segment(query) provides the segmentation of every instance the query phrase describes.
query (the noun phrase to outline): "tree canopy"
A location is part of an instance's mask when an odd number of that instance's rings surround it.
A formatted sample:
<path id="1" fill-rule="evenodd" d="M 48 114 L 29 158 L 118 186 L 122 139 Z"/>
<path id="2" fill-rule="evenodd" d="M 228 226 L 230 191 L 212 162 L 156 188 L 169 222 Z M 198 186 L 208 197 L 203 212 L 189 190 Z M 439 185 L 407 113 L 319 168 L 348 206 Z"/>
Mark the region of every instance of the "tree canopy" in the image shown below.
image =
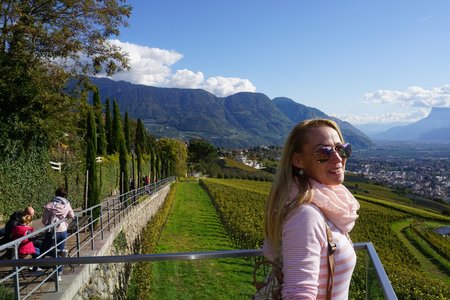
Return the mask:
<path id="1" fill-rule="evenodd" d="M 218 153 L 216 148 L 212 144 L 207 141 L 203 139 L 190 139 L 188 147 L 188 155 L 189 163 L 196 165 L 196 164 L 203 163 L 209 164 L 218 158 Z"/>
<path id="2" fill-rule="evenodd" d="M 125 53 L 110 40 L 119 34 L 119 29 L 127 24 L 126 20 L 131 15 L 131 7 L 123 0 L 110 0 L 106 1 L 88 0 L 79 1 L 67 0 L 50 0 L 19 1 L 10 0 L 2 2 L 0 10 L 0 154 L 12 156 L 33 146 L 47 147 L 68 132 L 76 132 L 76 124 L 85 118 L 75 113 L 85 108 L 86 95 L 69 95 L 66 90 L 68 80 L 80 75 L 111 74 L 121 69 L 128 68 L 128 60 Z"/>

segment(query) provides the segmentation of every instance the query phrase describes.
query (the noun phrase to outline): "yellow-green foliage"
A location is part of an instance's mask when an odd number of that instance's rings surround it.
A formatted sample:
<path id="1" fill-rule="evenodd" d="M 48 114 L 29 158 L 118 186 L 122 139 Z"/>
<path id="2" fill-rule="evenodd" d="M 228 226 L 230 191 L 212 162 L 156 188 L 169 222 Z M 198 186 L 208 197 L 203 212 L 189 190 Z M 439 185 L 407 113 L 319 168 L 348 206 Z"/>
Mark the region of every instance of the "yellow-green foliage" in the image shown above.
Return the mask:
<path id="1" fill-rule="evenodd" d="M 344 185 L 355 194 L 367 194 L 374 197 L 381 199 L 388 199 L 392 202 L 396 202 L 400 203 L 407 204 L 412 202 L 412 200 L 408 198 L 397 193 L 390 188 L 382 185 L 378 185 L 371 183 L 356 181 L 351 180 L 356 177 L 351 175 L 346 175 L 346 179 Z"/>
<path id="2" fill-rule="evenodd" d="M 226 230 L 237 247 L 242 248 L 251 248 L 260 247 L 263 240 L 263 230 L 264 204 L 268 194 L 268 188 L 270 188 L 270 183 L 240 180 L 201 179 L 201 183 L 205 188 L 211 197 Z"/>
<path id="3" fill-rule="evenodd" d="M 228 158 L 224 158 L 223 161 L 224 162 L 221 173 L 218 174 L 218 178 L 227 178 L 225 179 L 232 178 L 243 179 L 263 181 L 273 181 L 273 174 L 265 171 L 256 169 L 252 167 L 246 165 L 242 163 Z"/>
<path id="4" fill-rule="evenodd" d="M 380 258 L 399 299 L 445 299 L 450 293 L 450 287 L 440 281 L 433 279 L 426 273 L 420 269 L 419 264 L 393 232 L 391 231 L 390 224 L 413 216 L 425 219 L 445 221 L 450 221 L 448 217 L 398 204 L 363 196 L 357 195 L 361 205 L 359 212 L 359 217 L 353 230 L 351 236 L 354 242 L 372 242 Z M 244 248 L 252 248 L 257 247 L 261 244 L 263 237 L 263 224 L 264 206 L 270 190 L 270 183 L 241 180 L 211 179 L 202 179 L 202 183 L 209 193 L 224 224 L 233 239 L 238 246 Z M 352 279 L 350 298 L 356 299 L 365 298 L 366 294 L 366 270 L 364 262 L 360 262 Z M 364 256 L 359 255 L 360 260 Z"/>
<path id="5" fill-rule="evenodd" d="M 224 158 L 225 164 L 226 167 L 242 169 L 249 172 L 257 172 L 258 170 L 252 167 L 246 165 L 241 162 L 239 162 L 235 160 L 227 158 Z"/>
<path id="6" fill-rule="evenodd" d="M 127 242 L 125 233 L 121 230 L 118 235 L 113 242 L 113 244 L 115 251 L 116 254 L 124 254 L 127 247 Z"/>
<path id="7" fill-rule="evenodd" d="M 450 239 L 441 235 L 436 233 L 432 230 L 434 226 L 427 226 L 427 223 L 417 222 L 412 224 L 412 230 L 421 238 L 427 242 L 427 244 L 431 246 L 437 253 L 450 262 Z"/>
<path id="8" fill-rule="evenodd" d="M 441 215 L 436 213 L 427 211 L 420 209 L 412 207 L 391 202 L 391 201 L 377 199 L 372 197 L 361 195 L 355 195 L 356 198 L 362 200 L 370 202 L 396 210 L 403 212 L 405 212 L 418 217 L 433 220 L 443 221 L 450 222 L 450 217 Z"/>

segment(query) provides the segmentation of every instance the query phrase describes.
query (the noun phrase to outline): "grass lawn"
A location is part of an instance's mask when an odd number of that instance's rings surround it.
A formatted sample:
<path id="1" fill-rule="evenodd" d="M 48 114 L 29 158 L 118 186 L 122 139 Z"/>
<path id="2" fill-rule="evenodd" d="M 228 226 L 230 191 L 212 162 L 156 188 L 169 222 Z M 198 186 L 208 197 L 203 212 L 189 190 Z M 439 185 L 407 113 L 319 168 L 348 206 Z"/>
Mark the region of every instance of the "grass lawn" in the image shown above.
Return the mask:
<path id="1" fill-rule="evenodd" d="M 148 299 L 248 299 L 254 294 L 255 290 L 252 284 L 253 259 L 230 259 L 215 259 L 196 261 L 173 261 L 153 263 L 152 270 L 153 274 L 152 293 Z M 196 181 L 180 182 L 177 191 L 173 207 L 158 244 L 157 253 L 190 252 L 228 250 L 233 249 L 208 196 Z"/>

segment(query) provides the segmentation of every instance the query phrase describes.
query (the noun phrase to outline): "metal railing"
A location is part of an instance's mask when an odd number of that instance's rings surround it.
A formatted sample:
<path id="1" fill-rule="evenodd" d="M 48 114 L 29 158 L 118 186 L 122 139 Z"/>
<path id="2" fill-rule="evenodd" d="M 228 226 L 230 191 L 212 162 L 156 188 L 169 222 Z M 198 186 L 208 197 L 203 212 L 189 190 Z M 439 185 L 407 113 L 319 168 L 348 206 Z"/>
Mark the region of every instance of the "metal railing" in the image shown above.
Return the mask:
<path id="1" fill-rule="evenodd" d="M 47 282 L 53 279 L 55 287 L 55 291 L 59 291 L 59 284 L 58 280 L 59 270 L 59 266 L 66 264 L 58 258 L 58 253 L 57 246 L 75 238 L 75 243 L 70 252 L 71 256 L 76 256 L 79 260 L 81 250 L 89 247 L 94 251 L 95 241 L 104 238 L 104 232 L 113 230 L 128 214 L 133 206 L 139 203 L 140 199 L 156 192 L 166 185 L 174 181 L 175 177 L 169 177 L 154 183 L 150 184 L 120 195 L 108 198 L 100 204 L 88 208 L 84 210 L 75 212 L 74 218 L 69 224 L 68 234 L 67 238 L 59 242 L 57 242 L 55 229 L 63 222 L 69 221 L 64 219 L 39 229 L 27 235 L 0 246 L 0 252 L 8 251 L 12 252 L 12 259 L 4 260 L 0 260 L 2 264 L 0 268 L 7 267 L 13 267 L 12 271 L 0 279 L 0 285 L 12 280 L 14 288 L 14 294 L 16 299 L 27 299 Z M 49 234 L 53 234 L 52 240 L 53 244 L 49 249 L 43 252 L 35 259 L 19 259 L 18 251 L 20 243 L 25 240 L 29 239 L 33 240 Z M 21 272 L 26 270 L 31 266 L 52 266 L 53 271 L 46 273 L 46 276 L 29 290 L 25 291 L 21 290 Z M 88 232 L 88 234 L 82 236 L 82 232 Z M 44 258 L 49 256 L 54 258 Z M 94 217 L 97 213 L 98 217 Z"/>
<path id="2" fill-rule="evenodd" d="M 248 257 L 263 256 L 262 249 L 251 249 L 249 250 L 235 250 L 208 252 L 195 252 L 179 253 L 157 254 L 124 255 L 112 256 L 100 256 L 82 257 L 60 258 L 55 258 L 31 260 L 22 259 L 6 261 L 0 261 L 0 267 L 14 267 L 16 268 L 26 266 L 64 265 L 79 264 L 133 263 L 134 262 L 151 262 L 175 260 L 182 260 L 180 261 L 226 258 Z M 353 248 L 357 251 L 366 251 L 370 260 L 384 296 L 388 300 L 398 300 L 385 271 L 372 243 L 368 242 L 366 243 L 355 243 Z M 369 294 L 366 299 L 371 299 Z"/>
<path id="3" fill-rule="evenodd" d="M 8 268 L 11 272 L 0 279 L 0 285 L 13 281 L 15 299 L 27 299 L 41 288 L 43 284 L 53 278 L 55 291 L 59 291 L 58 272 L 58 267 L 64 265 L 73 265 L 118 263 L 151 262 L 173 260 L 196 260 L 226 258 L 248 257 L 263 256 L 262 249 L 221 251 L 211 252 L 199 252 L 156 254 L 125 255 L 111 256 L 80 256 L 81 250 L 88 247 L 93 251 L 96 239 L 103 239 L 105 231 L 112 231 L 130 211 L 133 205 L 137 204 L 143 196 L 153 193 L 175 179 L 171 177 L 148 185 L 122 195 L 108 198 L 101 204 L 76 213 L 71 225 L 73 232 L 69 234 L 66 240 L 72 239 L 76 240 L 71 252 L 71 257 L 63 258 L 57 256 L 57 245 L 55 235 L 54 238 L 55 243 L 52 248 L 45 252 L 40 254 L 37 259 L 18 259 L 18 247 L 20 242 L 28 238 L 33 238 L 50 231 L 56 234 L 54 230 L 63 220 L 42 228 L 26 236 L 0 246 L 0 252 L 9 249 L 13 249 L 13 259 L 7 260 L 0 260 L 0 269 Z M 353 248 L 357 251 L 365 251 L 376 276 L 385 299 L 392 300 L 397 299 L 394 291 L 381 262 L 372 244 L 373 243 L 355 243 Z M 21 290 L 21 272 L 31 267 L 47 267 L 52 266 L 53 270 L 40 282 L 27 291 Z M 93 218 L 95 209 L 101 210 L 98 218 Z M 371 298 L 367 286 L 367 300 Z M 82 236 L 85 230 L 89 234 Z M 53 256 L 47 259 L 43 256 Z"/>

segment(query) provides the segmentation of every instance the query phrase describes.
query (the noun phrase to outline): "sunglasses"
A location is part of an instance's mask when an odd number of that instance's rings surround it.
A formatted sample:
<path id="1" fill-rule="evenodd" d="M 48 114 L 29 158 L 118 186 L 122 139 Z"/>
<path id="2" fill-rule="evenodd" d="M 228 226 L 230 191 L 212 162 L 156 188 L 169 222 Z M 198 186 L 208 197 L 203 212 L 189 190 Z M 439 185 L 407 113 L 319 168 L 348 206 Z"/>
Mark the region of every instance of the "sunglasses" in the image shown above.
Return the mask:
<path id="1" fill-rule="evenodd" d="M 317 160 L 319 163 L 324 162 L 330 160 L 332 155 L 336 152 L 341 158 L 346 159 L 350 157 L 352 153 L 352 149 L 351 144 L 347 143 L 343 144 L 339 144 L 333 147 L 331 146 L 322 146 L 316 150 L 315 155 L 317 156 Z"/>

